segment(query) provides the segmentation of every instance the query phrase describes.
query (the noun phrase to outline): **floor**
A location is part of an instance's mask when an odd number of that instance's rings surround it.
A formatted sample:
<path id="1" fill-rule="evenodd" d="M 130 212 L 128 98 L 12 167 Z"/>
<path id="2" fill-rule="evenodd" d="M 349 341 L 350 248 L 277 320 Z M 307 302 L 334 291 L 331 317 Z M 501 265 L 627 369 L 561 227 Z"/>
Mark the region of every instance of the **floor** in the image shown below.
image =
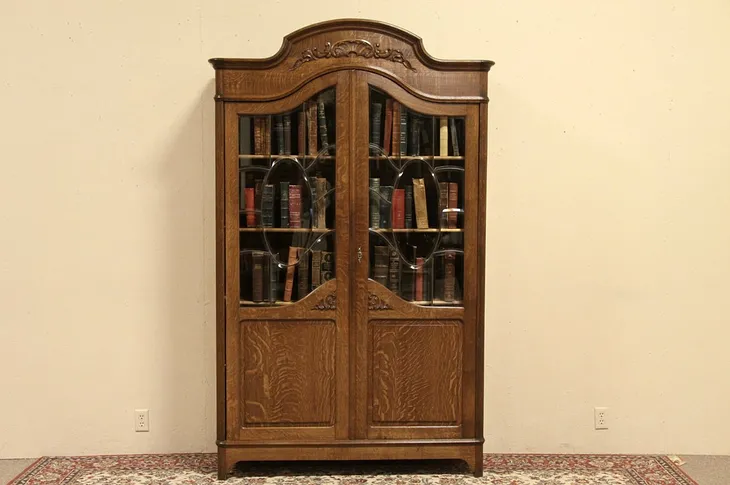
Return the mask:
<path id="1" fill-rule="evenodd" d="M 730 484 L 730 456 L 713 456 L 691 455 L 682 455 L 681 458 L 686 462 L 681 468 L 700 485 L 726 485 Z M 7 483 L 35 461 L 35 459 L 18 459 L 16 460 L 0 460 L 0 485 L 7 485 Z"/>

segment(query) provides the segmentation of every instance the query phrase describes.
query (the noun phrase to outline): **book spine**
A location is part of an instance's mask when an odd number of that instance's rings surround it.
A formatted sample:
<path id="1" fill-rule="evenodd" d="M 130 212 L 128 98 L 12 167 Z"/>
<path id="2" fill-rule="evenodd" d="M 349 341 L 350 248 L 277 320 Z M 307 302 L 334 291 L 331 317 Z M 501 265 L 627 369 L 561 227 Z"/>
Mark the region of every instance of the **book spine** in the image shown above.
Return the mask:
<path id="1" fill-rule="evenodd" d="M 270 283 L 271 267 L 271 261 L 270 254 L 262 252 L 263 261 L 262 284 L 263 289 L 262 294 L 262 301 L 270 302 L 270 295 L 271 287 Z"/>
<path id="2" fill-rule="evenodd" d="M 322 250 L 313 250 L 311 258 L 311 290 L 314 291 L 317 287 L 321 285 L 321 280 Z"/>
<path id="3" fill-rule="evenodd" d="M 298 291 L 297 295 L 299 300 L 303 299 L 308 294 L 310 286 L 309 277 L 309 264 L 310 258 L 308 250 L 301 248 L 299 250 L 298 279 Z"/>
<path id="4" fill-rule="evenodd" d="M 407 110 L 404 106 L 400 105 L 400 114 L 399 119 L 400 123 L 399 138 L 400 145 L 399 150 L 400 155 L 403 156 L 407 154 L 407 137 L 408 133 Z"/>
<path id="5" fill-rule="evenodd" d="M 450 182 L 448 185 L 448 209 L 458 209 L 458 183 Z M 448 228 L 453 229 L 457 229 L 457 212 L 449 212 L 447 220 L 448 220 Z"/>
<path id="6" fill-rule="evenodd" d="M 415 301 L 424 301 L 424 263 L 424 258 L 418 257 L 416 259 L 416 263 L 415 288 Z"/>
<path id="7" fill-rule="evenodd" d="M 274 227 L 274 217 L 273 213 L 274 209 L 275 186 L 271 184 L 266 184 L 262 190 L 262 227 Z"/>
<path id="8" fill-rule="evenodd" d="M 255 210 L 255 189 L 250 187 L 245 188 L 245 202 L 246 224 L 247 227 L 255 227 L 256 223 Z"/>
<path id="9" fill-rule="evenodd" d="M 299 248 L 290 245 L 289 249 L 287 267 L 286 277 L 284 290 L 283 301 L 287 302 L 291 301 L 292 296 L 293 288 L 294 275 L 296 267 L 298 251 Z"/>
<path id="10" fill-rule="evenodd" d="M 385 156 L 389 156 L 391 152 L 392 139 L 393 123 L 393 99 L 387 98 L 385 106 L 385 116 L 383 126 L 383 148 Z"/>
<path id="11" fill-rule="evenodd" d="M 297 148 L 299 155 L 303 156 L 306 155 L 306 114 L 304 110 L 298 112 L 298 123 L 297 130 L 298 128 Z"/>
<path id="12" fill-rule="evenodd" d="M 308 141 L 309 155 L 316 156 L 318 152 L 317 139 L 317 103 L 310 101 L 308 105 L 307 127 L 308 129 Z"/>
<path id="13" fill-rule="evenodd" d="M 400 294 L 400 260 L 397 251 L 391 249 L 390 254 L 389 268 L 388 283 L 388 288 L 395 294 L 399 296 Z"/>
<path id="14" fill-rule="evenodd" d="M 449 186 L 448 182 L 439 182 L 439 188 L 438 212 L 440 228 L 444 228 L 448 227 L 448 213 L 444 211 L 449 207 Z"/>
<path id="15" fill-rule="evenodd" d="M 413 185 L 405 186 L 405 197 L 404 210 L 405 228 L 410 230 L 413 226 Z"/>
<path id="16" fill-rule="evenodd" d="M 380 185 L 380 219 L 379 223 L 381 228 L 391 228 L 392 201 L 393 191 L 393 186 L 386 186 Z"/>
<path id="17" fill-rule="evenodd" d="M 289 182 L 280 182 L 280 227 L 285 228 L 289 228 Z"/>
<path id="18" fill-rule="evenodd" d="M 256 226 L 261 228 L 262 224 L 262 179 L 256 179 L 254 184 L 255 202 L 255 206 Z"/>
<path id="19" fill-rule="evenodd" d="M 420 156 L 420 143 L 419 139 L 420 129 L 420 119 L 415 117 L 411 117 L 410 136 L 410 154 L 413 156 Z"/>
<path id="20" fill-rule="evenodd" d="M 317 227 L 321 229 L 326 229 L 327 194 L 328 190 L 327 183 L 327 179 L 323 177 L 319 177 L 316 179 L 317 191 L 318 194 L 317 199 L 317 213 L 318 217 L 317 222 Z"/>
<path id="21" fill-rule="evenodd" d="M 239 154 L 252 154 L 251 137 L 251 117 L 247 116 L 239 116 Z M 250 165 L 250 160 L 248 160 L 249 163 L 243 162 Z"/>
<path id="22" fill-rule="evenodd" d="M 374 281 L 386 287 L 388 286 L 389 258 L 389 250 L 388 246 L 374 246 L 374 255 L 373 278 Z"/>
<path id="23" fill-rule="evenodd" d="M 252 300 L 255 302 L 262 302 L 263 300 L 263 252 L 255 251 L 252 257 L 253 261 L 252 280 L 252 286 L 253 290 L 252 295 Z"/>
<path id="24" fill-rule="evenodd" d="M 271 150 L 272 141 L 271 137 L 272 133 L 272 120 L 270 116 L 268 116 L 263 118 L 263 144 L 264 142 L 263 150 L 263 154 L 267 155 L 271 155 L 272 151 Z"/>
<path id="25" fill-rule="evenodd" d="M 298 185 L 289 185 L 289 227 L 294 228 L 301 228 L 301 187 Z"/>
<path id="26" fill-rule="evenodd" d="M 370 228 L 380 228 L 380 205 L 379 201 L 380 187 L 380 178 L 369 178 L 370 198 Z"/>
<path id="27" fill-rule="evenodd" d="M 328 140 L 327 121 L 326 119 L 325 104 L 322 98 L 320 97 L 317 107 L 318 129 L 319 131 L 320 143 L 323 149 L 329 146 Z"/>
<path id="28" fill-rule="evenodd" d="M 391 146 L 391 154 L 395 157 L 399 157 L 401 153 L 400 149 L 401 117 L 400 119 L 401 111 L 401 107 L 399 102 L 393 101 L 392 131 Z"/>
<path id="29" fill-rule="evenodd" d="M 283 118 L 282 115 L 275 115 L 274 118 L 274 133 L 276 140 L 277 154 L 283 155 L 285 151 Z"/>
<path id="30" fill-rule="evenodd" d="M 393 229 L 403 229 L 405 226 L 404 210 L 405 202 L 405 189 L 399 189 L 394 189 L 393 193 L 392 202 L 392 213 L 391 217 Z"/>
<path id="31" fill-rule="evenodd" d="M 263 122 L 262 124 L 263 118 L 255 117 L 254 120 L 254 154 L 263 154 Z"/>
<path id="32" fill-rule="evenodd" d="M 371 103 L 372 126 L 371 137 L 371 142 L 378 147 L 380 147 L 381 124 L 382 108 L 382 103 Z M 381 152 L 376 148 L 371 148 L 371 154 L 377 156 Z"/>
<path id="33" fill-rule="evenodd" d="M 433 298 L 432 285 L 432 266 L 433 260 L 428 261 L 424 261 L 423 270 L 423 300 L 427 302 L 432 302 Z"/>
<path id="34" fill-rule="evenodd" d="M 413 181 L 414 201 L 416 216 L 416 227 L 419 229 L 426 229 L 429 227 L 428 220 L 427 205 L 424 179 L 414 178 Z"/>
<path id="35" fill-rule="evenodd" d="M 453 156 L 459 157 L 460 155 L 457 128 L 455 119 L 451 117 L 450 121 L 451 137 L 452 151 Z"/>
<path id="36" fill-rule="evenodd" d="M 328 281 L 334 278 L 335 271 L 334 260 L 334 253 L 332 252 L 322 251 L 322 259 L 321 268 L 320 283 L 323 284 Z"/>
<path id="37" fill-rule="evenodd" d="M 448 156 L 448 117 L 442 116 L 440 119 L 440 127 L 439 131 L 440 135 L 439 146 L 439 155 L 443 157 Z"/>
<path id="38" fill-rule="evenodd" d="M 292 147 L 291 140 L 292 132 L 291 115 L 286 113 L 283 117 L 283 134 L 284 142 L 283 155 L 291 155 L 292 151 Z"/>
<path id="39" fill-rule="evenodd" d="M 312 221 L 311 228 L 318 228 L 318 222 L 319 218 L 318 211 L 319 207 L 318 202 L 319 195 L 317 191 L 318 187 L 317 180 L 316 178 L 311 178 L 309 184 L 311 195 L 310 205 L 312 212 Z M 305 208 L 305 215 L 307 212 Z"/>
<path id="40" fill-rule="evenodd" d="M 444 258 L 444 300 L 449 303 L 455 301 L 455 253 L 449 251 L 445 253 Z"/>

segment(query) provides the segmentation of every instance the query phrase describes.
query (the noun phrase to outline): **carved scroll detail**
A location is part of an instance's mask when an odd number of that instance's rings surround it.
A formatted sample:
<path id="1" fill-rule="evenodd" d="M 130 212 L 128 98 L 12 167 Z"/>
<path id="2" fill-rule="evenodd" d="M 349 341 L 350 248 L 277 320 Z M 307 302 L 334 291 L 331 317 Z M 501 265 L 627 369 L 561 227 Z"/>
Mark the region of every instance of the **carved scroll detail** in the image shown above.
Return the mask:
<path id="1" fill-rule="evenodd" d="M 371 58 L 389 60 L 393 62 L 401 64 L 411 71 L 416 71 L 408 60 L 404 58 L 403 53 L 395 49 L 381 49 L 379 44 L 375 44 L 363 39 L 340 40 L 333 44 L 330 42 L 326 42 L 323 50 L 319 51 L 317 47 L 304 50 L 301 55 L 290 69 L 292 71 L 300 67 L 305 63 L 325 58 L 336 58 L 358 56 L 369 59 Z"/>
<path id="2" fill-rule="evenodd" d="M 371 311 L 379 311 L 393 309 L 386 301 L 382 299 L 378 296 L 372 293 L 369 293 L 368 304 L 368 309 Z"/>
<path id="3" fill-rule="evenodd" d="M 329 311 L 336 309 L 336 295 L 334 292 L 327 295 L 321 300 L 320 300 L 311 308 L 312 310 Z"/>

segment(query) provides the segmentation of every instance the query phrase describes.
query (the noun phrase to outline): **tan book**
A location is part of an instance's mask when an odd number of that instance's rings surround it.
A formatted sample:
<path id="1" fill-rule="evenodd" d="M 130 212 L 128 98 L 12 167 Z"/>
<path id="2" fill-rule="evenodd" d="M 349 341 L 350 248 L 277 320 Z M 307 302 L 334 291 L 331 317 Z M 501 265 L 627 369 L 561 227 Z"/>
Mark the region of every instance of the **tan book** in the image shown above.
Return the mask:
<path id="1" fill-rule="evenodd" d="M 299 155 L 304 156 L 306 153 L 306 115 L 303 110 L 298 112 L 298 146 L 297 148 Z"/>
<path id="2" fill-rule="evenodd" d="M 327 184 L 327 179 L 323 177 L 317 177 L 316 179 L 317 215 L 316 228 L 322 229 L 326 228 Z"/>
<path id="3" fill-rule="evenodd" d="M 458 209 L 458 183 L 450 182 L 448 185 L 448 209 Z M 449 212 L 447 217 L 448 223 L 448 228 L 453 229 L 457 229 L 457 212 Z"/>
<path id="4" fill-rule="evenodd" d="M 419 229 L 425 229 L 429 227 L 428 221 L 427 204 L 424 179 L 420 178 L 414 178 L 413 180 L 414 202 L 416 214 L 416 227 Z"/>
<path id="5" fill-rule="evenodd" d="M 444 157 L 448 156 L 448 130 L 449 132 L 448 123 L 448 117 L 442 116 L 440 119 L 440 136 L 439 151 L 440 156 Z"/>
<path id="6" fill-rule="evenodd" d="M 293 287 L 295 270 L 298 259 L 298 252 L 300 248 L 292 246 L 290 246 L 289 250 L 286 276 L 284 292 L 283 301 L 290 302 L 292 298 Z"/>
<path id="7" fill-rule="evenodd" d="M 317 103 L 311 100 L 307 105 L 307 118 L 308 140 L 308 149 L 309 155 L 316 156 L 318 151 L 317 144 L 317 125 L 318 121 L 317 114 Z"/>

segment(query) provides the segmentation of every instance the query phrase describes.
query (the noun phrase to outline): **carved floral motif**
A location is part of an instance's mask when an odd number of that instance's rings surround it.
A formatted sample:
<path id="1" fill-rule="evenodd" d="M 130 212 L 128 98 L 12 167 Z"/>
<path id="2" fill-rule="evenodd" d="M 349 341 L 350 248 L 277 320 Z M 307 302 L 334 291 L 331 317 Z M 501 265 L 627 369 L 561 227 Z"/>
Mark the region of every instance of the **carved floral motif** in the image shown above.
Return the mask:
<path id="1" fill-rule="evenodd" d="M 318 301 L 312 308 L 314 310 L 327 311 L 336 310 L 336 295 L 334 292 L 325 296 L 323 299 Z"/>
<path id="2" fill-rule="evenodd" d="M 387 302 L 376 295 L 372 293 L 369 293 L 368 304 L 368 309 L 371 311 L 375 311 L 388 310 L 392 308 Z"/>
<path id="3" fill-rule="evenodd" d="M 379 44 L 375 44 L 363 39 L 354 39 L 350 40 L 342 40 L 334 43 L 326 42 L 323 50 L 319 51 L 317 47 L 304 50 L 301 55 L 290 69 L 293 71 L 300 67 L 305 63 L 325 58 L 336 58 L 358 56 L 369 59 L 371 58 L 389 60 L 393 62 L 401 64 L 410 70 L 415 71 L 415 69 L 407 59 L 405 59 L 401 51 L 394 49 L 381 49 Z"/>

